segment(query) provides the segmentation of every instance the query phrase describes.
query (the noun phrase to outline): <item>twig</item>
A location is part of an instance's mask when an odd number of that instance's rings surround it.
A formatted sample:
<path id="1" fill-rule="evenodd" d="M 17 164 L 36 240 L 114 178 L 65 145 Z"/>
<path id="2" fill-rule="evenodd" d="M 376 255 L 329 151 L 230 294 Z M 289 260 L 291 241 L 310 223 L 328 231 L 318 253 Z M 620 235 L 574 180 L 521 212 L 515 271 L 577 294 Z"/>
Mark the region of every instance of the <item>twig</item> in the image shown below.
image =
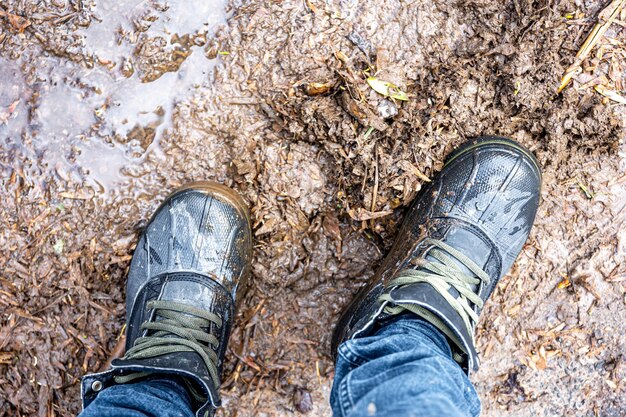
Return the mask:
<path id="1" fill-rule="evenodd" d="M 372 197 L 371 212 L 376 212 L 376 207 L 377 197 L 379 186 L 379 158 L 378 145 L 375 148 L 375 180 L 373 189 L 372 193 Z M 375 226 L 374 219 L 371 219 L 371 226 L 373 230 Z"/>

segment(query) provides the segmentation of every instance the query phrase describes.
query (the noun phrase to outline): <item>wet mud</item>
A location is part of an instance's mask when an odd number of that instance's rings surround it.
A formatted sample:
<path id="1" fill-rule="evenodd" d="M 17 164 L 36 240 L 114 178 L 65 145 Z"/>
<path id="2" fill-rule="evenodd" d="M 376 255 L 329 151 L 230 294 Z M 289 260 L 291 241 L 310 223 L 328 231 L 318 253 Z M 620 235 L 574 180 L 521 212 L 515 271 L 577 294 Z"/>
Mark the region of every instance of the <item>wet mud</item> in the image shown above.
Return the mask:
<path id="1" fill-rule="evenodd" d="M 472 378 L 483 402 L 483 415 L 618 416 L 626 414 L 626 343 L 624 336 L 626 317 L 626 153 L 623 105 L 617 105 L 576 81 L 559 96 L 554 91 L 603 5 L 595 2 L 513 0 L 502 2 L 481 0 L 442 2 L 274 1 L 78 1 L 56 0 L 43 3 L 8 0 L 0 4 L 0 306 L 0 415 L 72 415 L 80 411 L 79 380 L 84 373 L 99 370 L 117 349 L 124 324 L 124 279 L 138 231 L 169 191 L 190 180 L 220 180 L 240 192 L 250 205 L 256 240 L 252 276 L 231 338 L 222 393 L 225 405 L 220 416 L 331 415 L 327 403 L 334 369 L 329 353 L 329 333 L 341 309 L 372 274 L 390 246 L 406 206 L 453 148 L 474 135 L 497 134 L 513 137 L 534 151 L 544 169 L 542 200 L 534 232 L 510 274 L 499 284 L 485 309 L 476 335 L 483 366 Z M 375 92 L 366 81 L 369 76 L 393 83 L 409 100 L 388 99 Z M 621 25 L 609 35 L 623 42 L 626 35 Z M 575 12 L 575 23 L 564 17 Z"/>

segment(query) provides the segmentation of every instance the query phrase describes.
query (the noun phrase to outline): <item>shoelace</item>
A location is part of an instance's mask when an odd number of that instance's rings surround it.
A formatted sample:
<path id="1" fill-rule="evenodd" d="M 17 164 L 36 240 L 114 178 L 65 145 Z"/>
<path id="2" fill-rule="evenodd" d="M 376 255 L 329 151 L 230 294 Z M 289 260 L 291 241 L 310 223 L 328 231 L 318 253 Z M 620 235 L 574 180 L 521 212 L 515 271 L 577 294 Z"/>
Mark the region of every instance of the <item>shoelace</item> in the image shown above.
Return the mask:
<path id="1" fill-rule="evenodd" d="M 474 326 L 478 320 L 478 316 L 470 304 L 483 308 L 483 300 L 472 290 L 472 286 L 482 282 L 488 286 L 490 282 L 490 276 L 474 262 L 462 253 L 449 245 L 437 239 L 426 239 L 424 244 L 435 246 L 427 253 L 437 261 L 421 260 L 416 269 L 404 269 L 392 280 L 385 285 L 385 291 L 378 299 L 388 303 L 384 310 L 388 314 L 394 315 L 407 311 L 411 312 L 427 320 L 450 338 L 460 349 L 465 350 L 459 339 L 439 317 L 423 307 L 407 303 L 395 303 L 390 296 L 390 291 L 397 287 L 424 282 L 430 284 L 449 304 L 460 316 L 472 338 Z M 461 269 L 453 258 L 472 272 L 473 276 Z M 460 294 L 456 299 L 448 290 L 453 287 Z M 459 356 L 454 358 L 460 360 Z"/>
<path id="2" fill-rule="evenodd" d="M 205 330 L 213 323 L 220 328 L 223 320 L 217 315 L 186 304 L 172 301 L 154 300 L 147 303 L 147 309 L 154 309 L 153 320 L 145 321 L 141 326 L 141 330 L 147 330 L 148 335 L 137 338 L 132 348 L 126 352 L 124 359 L 144 359 L 179 352 L 190 352 L 194 351 L 200 355 L 216 387 L 219 387 L 219 378 L 217 364 L 218 359 L 216 352 L 219 346 L 219 339 Z M 125 383 L 146 375 L 146 373 L 135 373 L 127 375 L 114 377 L 117 383 Z M 162 318 L 157 322 L 156 317 Z"/>

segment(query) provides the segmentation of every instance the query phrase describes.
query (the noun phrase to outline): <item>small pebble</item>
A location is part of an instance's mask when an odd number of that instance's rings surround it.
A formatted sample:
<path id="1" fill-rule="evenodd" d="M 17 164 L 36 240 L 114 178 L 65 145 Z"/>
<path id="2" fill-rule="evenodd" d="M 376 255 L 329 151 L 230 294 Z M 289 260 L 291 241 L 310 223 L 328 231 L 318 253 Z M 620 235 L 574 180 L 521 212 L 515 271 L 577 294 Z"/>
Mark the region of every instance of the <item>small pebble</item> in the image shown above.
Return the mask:
<path id="1" fill-rule="evenodd" d="M 302 389 L 298 389 L 294 395 L 294 403 L 297 411 L 301 413 L 309 413 L 313 407 L 313 403 L 311 395 L 309 391 Z"/>
<path id="2" fill-rule="evenodd" d="M 391 118 L 397 115 L 398 114 L 398 110 L 396 104 L 388 100 L 382 100 L 378 106 L 378 110 L 379 114 L 382 118 L 387 119 Z"/>

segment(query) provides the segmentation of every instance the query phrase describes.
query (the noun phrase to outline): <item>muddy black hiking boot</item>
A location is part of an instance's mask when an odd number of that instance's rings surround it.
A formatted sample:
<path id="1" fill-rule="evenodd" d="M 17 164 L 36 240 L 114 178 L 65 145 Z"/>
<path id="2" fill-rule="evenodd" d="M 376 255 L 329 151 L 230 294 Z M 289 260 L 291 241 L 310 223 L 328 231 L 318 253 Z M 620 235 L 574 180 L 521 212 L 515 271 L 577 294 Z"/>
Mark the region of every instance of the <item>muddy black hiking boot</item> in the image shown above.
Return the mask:
<path id="1" fill-rule="evenodd" d="M 112 361 L 110 370 L 82 378 L 83 407 L 90 404 L 102 390 L 112 385 L 133 382 L 142 378 L 165 377 L 183 381 L 187 388 L 198 416 L 212 415 L 212 410 L 220 405 L 218 393 L 223 359 L 234 317 L 237 299 L 248 276 L 252 245 L 250 221 L 245 203 L 233 190 L 215 183 L 191 183 L 171 194 L 157 210 L 140 238 L 134 253 L 127 279 L 126 296 L 126 353 L 124 357 Z"/>
<path id="2" fill-rule="evenodd" d="M 478 359 L 474 344 L 474 329 L 483 306 L 497 283 L 511 267 L 528 237 L 538 208 L 541 184 L 541 175 L 538 163 L 530 152 L 514 141 L 498 137 L 482 137 L 465 144 L 449 156 L 442 170 L 416 198 L 407 212 L 394 246 L 368 285 L 364 287 L 342 314 L 334 333 L 332 343 L 333 355 L 343 341 L 371 334 L 395 316 L 402 314 L 415 314 L 434 325 L 445 334 L 451 343 L 455 358 L 466 371 L 478 369 Z"/>

